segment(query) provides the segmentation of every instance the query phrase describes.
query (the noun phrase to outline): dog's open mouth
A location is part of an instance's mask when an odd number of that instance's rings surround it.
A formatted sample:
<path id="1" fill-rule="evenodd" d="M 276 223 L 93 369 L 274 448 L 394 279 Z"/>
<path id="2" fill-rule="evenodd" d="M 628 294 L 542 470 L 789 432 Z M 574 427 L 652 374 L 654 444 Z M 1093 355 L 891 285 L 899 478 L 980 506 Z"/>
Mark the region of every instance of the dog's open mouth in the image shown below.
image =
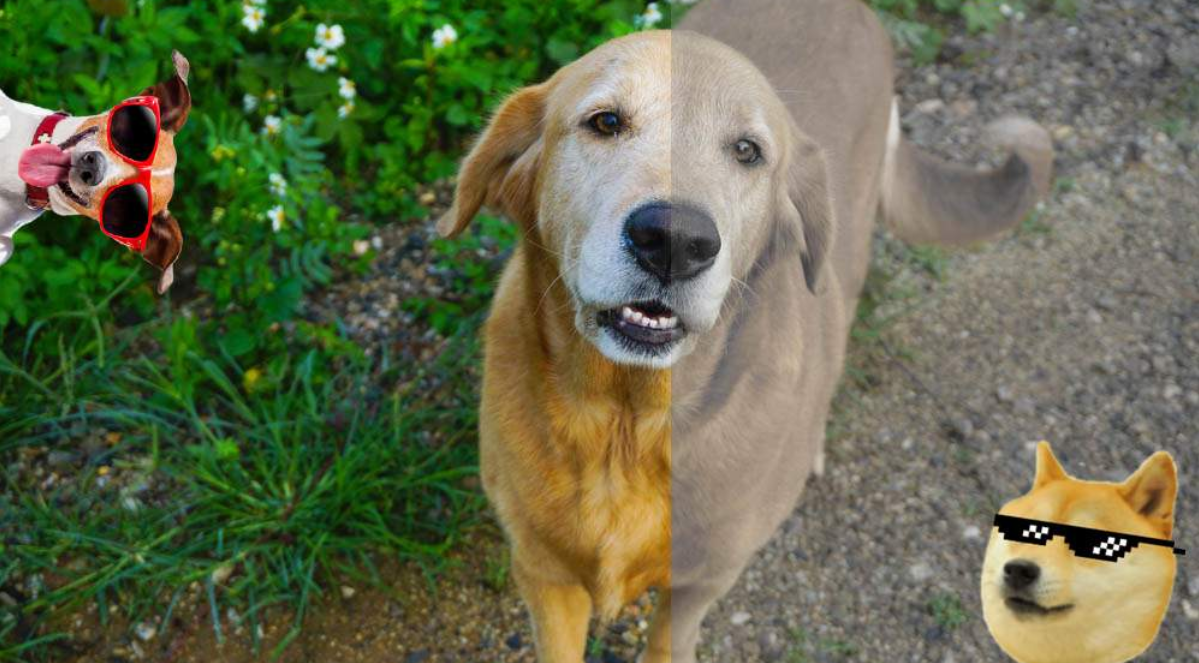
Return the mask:
<path id="1" fill-rule="evenodd" d="M 628 303 L 620 307 L 603 311 L 598 314 L 597 321 L 599 325 L 612 330 L 619 339 L 634 349 L 642 351 L 659 352 L 672 346 L 683 338 L 687 333 L 677 314 L 659 301 Z"/>
<path id="2" fill-rule="evenodd" d="M 1047 607 L 1042 605 L 1031 599 L 1018 596 L 1009 596 L 1005 598 L 1005 604 L 1010 610 L 1018 615 L 1025 616 L 1045 616 L 1063 613 L 1068 611 L 1073 608 L 1073 604 L 1065 604 L 1057 606 Z"/>

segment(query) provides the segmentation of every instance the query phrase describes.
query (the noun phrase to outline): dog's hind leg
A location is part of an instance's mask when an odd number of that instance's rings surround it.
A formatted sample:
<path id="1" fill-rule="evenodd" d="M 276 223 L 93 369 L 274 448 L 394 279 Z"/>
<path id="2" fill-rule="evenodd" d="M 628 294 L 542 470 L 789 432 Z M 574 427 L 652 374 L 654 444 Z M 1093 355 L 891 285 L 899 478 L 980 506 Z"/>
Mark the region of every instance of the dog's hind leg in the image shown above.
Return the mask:
<path id="1" fill-rule="evenodd" d="M 589 593 L 582 585 L 556 584 L 523 570 L 521 564 L 513 563 L 513 574 L 523 599 L 528 607 L 532 618 L 538 663 L 579 663 L 584 660 L 589 625 L 592 609 L 592 601 Z"/>

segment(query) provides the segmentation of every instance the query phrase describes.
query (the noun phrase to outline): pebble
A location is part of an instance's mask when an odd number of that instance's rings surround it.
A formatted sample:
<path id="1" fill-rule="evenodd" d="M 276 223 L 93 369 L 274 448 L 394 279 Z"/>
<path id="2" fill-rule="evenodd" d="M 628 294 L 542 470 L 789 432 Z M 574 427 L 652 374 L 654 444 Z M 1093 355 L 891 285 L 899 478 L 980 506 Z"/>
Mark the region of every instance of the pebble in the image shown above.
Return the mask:
<path id="1" fill-rule="evenodd" d="M 733 614 L 730 620 L 734 626 L 741 626 L 746 624 L 751 621 L 752 617 L 750 613 L 745 611 L 738 611 Z"/>
<path id="2" fill-rule="evenodd" d="M 932 567 L 926 562 L 921 561 L 914 564 L 909 567 L 908 572 L 911 579 L 918 583 L 922 583 L 927 581 L 933 577 L 935 573 Z"/>

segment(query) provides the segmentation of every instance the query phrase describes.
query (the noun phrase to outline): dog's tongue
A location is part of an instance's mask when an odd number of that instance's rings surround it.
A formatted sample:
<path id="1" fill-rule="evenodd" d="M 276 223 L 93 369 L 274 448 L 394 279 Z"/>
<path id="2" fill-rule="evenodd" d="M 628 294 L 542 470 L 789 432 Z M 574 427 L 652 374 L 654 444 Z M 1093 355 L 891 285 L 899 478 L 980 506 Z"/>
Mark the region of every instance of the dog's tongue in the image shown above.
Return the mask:
<path id="1" fill-rule="evenodd" d="M 66 179 L 71 163 L 70 156 L 58 147 L 52 144 L 46 143 L 32 146 L 26 149 L 22 154 L 19 161 L 18 174 L 21 179 L 31 186 L 42 187 L 48 187 L 56 184 Z"/>

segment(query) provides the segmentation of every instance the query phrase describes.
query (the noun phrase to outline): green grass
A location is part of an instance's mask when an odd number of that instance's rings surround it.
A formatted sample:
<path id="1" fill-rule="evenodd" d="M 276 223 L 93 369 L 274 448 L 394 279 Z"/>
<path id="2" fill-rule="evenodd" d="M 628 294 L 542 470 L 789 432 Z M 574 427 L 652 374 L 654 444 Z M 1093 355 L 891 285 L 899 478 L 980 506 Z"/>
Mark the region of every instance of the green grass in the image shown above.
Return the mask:
<path id="1" fill-rule="evenodd" d="M 266 612 L 289 615 L 293 629 L 280 648 L 298 633 L 307 609 L 336 574 L 374 581 L 376 561 L 385 556 L 418 563 L 433 573 L 446 564 L 445 554 L 476 521 L 482 497 L 463 480 L 475 474 L 473 387 L 465 379 L 478 351 L 470 333 L 437 360 L 418 367 L 311 349 L 261 371 L 205 354 L 185 318 L 132 329 L 111 339 L 93 326 L 94 314 L 81 316 L 78 335 L 60 341 L 68 351 L 57 367 L 0 354 L 0 462 L 5 482 L 0 494 L 0 584 L 16 591 L 38 578 L 46 588 L 36 594 L 22 591 L 17 614 L 0 615 L 0 660 L 53 660 L 58 635 L 41 627 L 50 615 L 96 604 L 105 623 L 116 604 L 131 623 L 158 617 L 166 625 L 188 586 L 200 582 L 213 616 L 235 606 L 255 633 Z M 59 478 L 47 485 L 45 472 L 13 474 L 18 458 L 30 469 L 44 464 L 50 452 L 75 455 L 77 462 L 54 470 Z M 149 336 L 165 340 L 163 355 L 134 356 L 130 348 Z M 219 640 L 223 636 L 221 621 L 210 622 Z M 462 431 L 456 435 L 435 435 L 428 431 Z"/>
<path id="2" fill-rule="evenodd" d="M 786 663 L 809 663 L 814 660 L 851 660 L 858 652 L 857 646 L 847 641 L 834 638 L 826 638 L 813 641 L 805 629 L 796 627 L 789 631 L 790 644 L 783 659 Z M 813 659 L 813 654 L 818 654 L 818 659 Z"/>
<path id="3" fill-rule="evenodd" d="M 952 632 L 969 621 L 970 615 L 957 595 L 947 592 L 942 592 L 935 595 L 929 600 L 928 609 L 935 622 L 943 629 L 948 632 Z"/>

